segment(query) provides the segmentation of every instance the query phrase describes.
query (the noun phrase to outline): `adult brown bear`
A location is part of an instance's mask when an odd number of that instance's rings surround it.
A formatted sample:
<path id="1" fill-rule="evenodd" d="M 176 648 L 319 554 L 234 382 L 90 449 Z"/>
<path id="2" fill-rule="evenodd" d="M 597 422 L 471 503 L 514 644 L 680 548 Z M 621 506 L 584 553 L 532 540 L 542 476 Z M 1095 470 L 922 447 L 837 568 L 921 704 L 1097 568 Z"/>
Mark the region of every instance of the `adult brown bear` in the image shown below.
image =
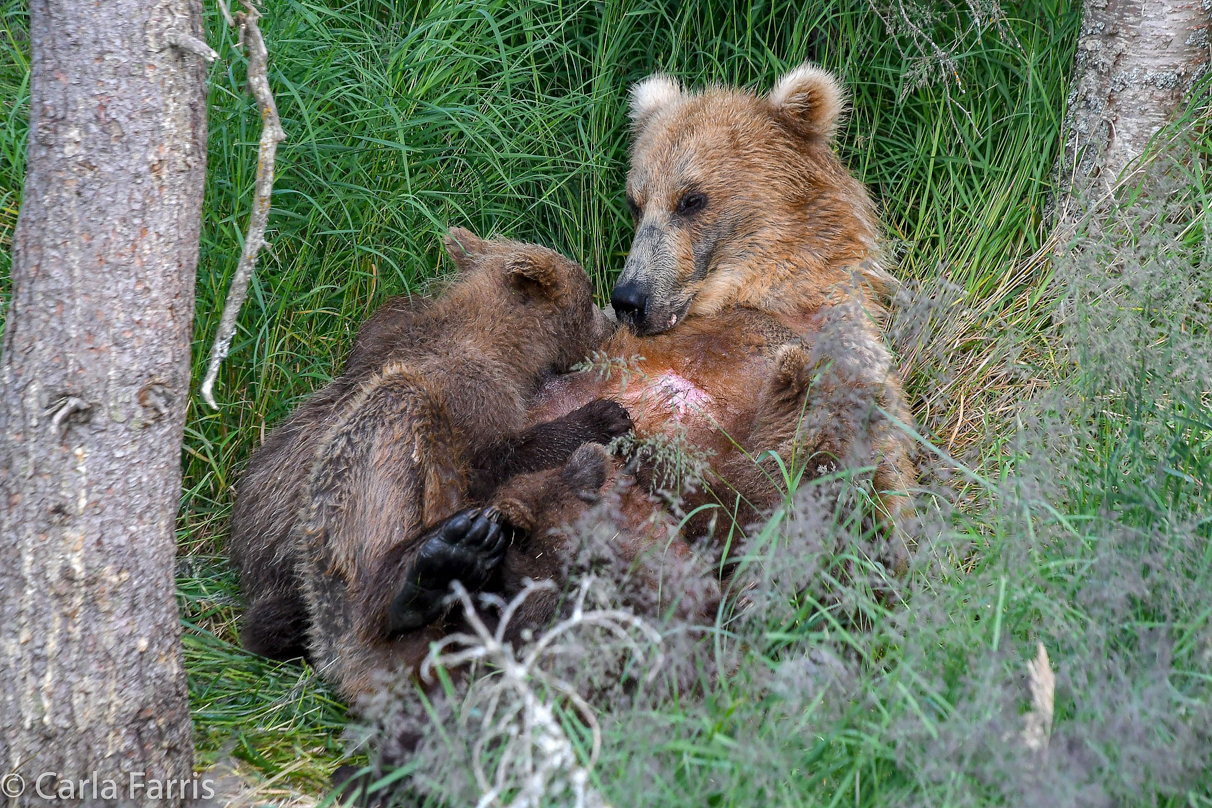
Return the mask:
<path id="1" fill-rule="evenodd" d="M 631 109 L 635 138 L 626 196 L 637 227 L 633 244 L 611 300 L 627 329 L 618 330 L 603 348 L 608 363 L 631 363 L 630 372 L 608 374 L 598 370 L 561 377 L 548 384 L 531 416 L 536 422 L 560 416 L 596 398 L 615 398 L 629 410 L 640 436 L 681 433 L 682 443 L 710 452 L 707 485 L 689 504 L 715 503 L 716 535 L 728 535 L 780 501 L 784 495 L 783 475 L 771 453 L 777 454 L 785 467 L 807 467 L 808 476 L 841 466 L 871 468 L 877 510 L 889 529 L 903 515 L 915 477 L 908 433 L 887 416 L 909 424 L 901 386 L 878 330 L 885 313 L 882 300 L 895 282 L 881 266 L 876 213 L 869 195 L 835 155 L 831 143 L 844 103 L 842 91 L 831 74 L 804 64 L 785 75 L 767 95 L 716 86 L 688 93 L 667 76 L 653 76 L 634 88 Z M 887 529 L 886 560 L 895 566 L 904 555 L 893 530 Z M 708 530 L 707 519 L 699 519 L 691 532 Z"/>

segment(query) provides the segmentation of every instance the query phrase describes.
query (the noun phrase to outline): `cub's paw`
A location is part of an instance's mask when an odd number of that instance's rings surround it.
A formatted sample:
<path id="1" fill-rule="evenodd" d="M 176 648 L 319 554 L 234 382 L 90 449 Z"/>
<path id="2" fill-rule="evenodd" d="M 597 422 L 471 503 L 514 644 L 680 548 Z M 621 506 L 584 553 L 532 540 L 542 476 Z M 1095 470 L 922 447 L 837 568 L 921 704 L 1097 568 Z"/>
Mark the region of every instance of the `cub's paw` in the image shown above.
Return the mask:
<path id="1" fill-rule="evenodd" d="M 483 585 L 500 562 L 511 538 L 512 530 L 501 523 L 499 512 L 494 509 L 471 508 L 458 513 L 435 526 L 419 539 L 419 547 L 413 560 L 405 572 L 403 582 L 388 611 L 388 632 L 393 635 L 425 626 L 439 618 L 445 610 L 445 599 L 452 581 L 459 580 L 470 591 Z"/>
<path id="2" fill-rule="evenodd" d="M 615 401 L 607 399 L 596 399 L 572 412 L 566 417 L 582 426 L 587 436 L 586 442 L 605 444 L 632 431 L 633 423 L 630 415 L 624 407 Z"/>

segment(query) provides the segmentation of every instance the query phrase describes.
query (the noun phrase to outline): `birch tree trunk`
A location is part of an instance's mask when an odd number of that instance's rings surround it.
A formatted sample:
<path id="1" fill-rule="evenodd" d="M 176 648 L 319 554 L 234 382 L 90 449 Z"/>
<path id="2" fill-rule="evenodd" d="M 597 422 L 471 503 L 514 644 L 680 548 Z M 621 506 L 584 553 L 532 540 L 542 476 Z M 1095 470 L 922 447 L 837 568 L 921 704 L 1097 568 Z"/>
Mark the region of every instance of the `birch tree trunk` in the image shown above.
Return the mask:
<path id="1" fill-rule="evenodd" d="M 181 794 L 153 793 L 150 782 L 191 778 L 192 742 L 174 582 L 174 523 L 180 495 L 180 468 L 206 155 L 205 74 L 200 0 L 30 0 L 31 104 L 24 197 L 13 241 L 12 290 L 0 360 L 0 771 L 22 775 L 26 788 L 15 804 L 44 804 L 36 790 L 82 780 L 120 785 L 117 798 L 76 793 L 87 804 L 177 804 Z"/>
<path id="2" fill-rule="evenodd" d="M 1066 121 L 1066 144 L 1061 166 L 1062 178 L 1074 191 L 1089 190 L 1103 192 L 1110 190 L 1125 167 L 1143 152 L 1151 137 L 1176 112 L 1190 87 L 1207 67 L 1209 13 L 1202 0 L 1084 0 L 1081 35 L 1076 56 Z"/>

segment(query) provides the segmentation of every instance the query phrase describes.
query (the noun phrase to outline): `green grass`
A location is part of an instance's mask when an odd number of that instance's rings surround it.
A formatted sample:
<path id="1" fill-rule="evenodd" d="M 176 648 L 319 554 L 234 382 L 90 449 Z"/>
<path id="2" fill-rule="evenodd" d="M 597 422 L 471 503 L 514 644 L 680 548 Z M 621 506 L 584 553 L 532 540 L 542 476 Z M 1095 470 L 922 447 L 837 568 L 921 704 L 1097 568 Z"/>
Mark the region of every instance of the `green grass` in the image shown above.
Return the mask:
<path id="1" fill-rule="evenodd" d="M 223 409 L 211 414 L 193 397 L 187 425 L 179 584 L 200 764 L 233 756 L 268 777 L 285 772 L 298 789 L 318 794 L 340 755 L 344 710 L 306 669 L 254 659 L 234 645 L 239 592 L 222 561 L 226 524 L 242 463 L 265 432 L 337 370 L 359 322 L 390 294 L 420 291 L 445 268 L 439 236 L 454 224 L 545 243 L 584 263 L 604 300 L 631 238 L 622 192 L 627 162 L 627 85 L 660 68 L 693 86 L 712 81 L 767 88 L 783 70 L 809 58 L 838 72 L 852 92 L 852 112 L 838 137 L 838 151 L 880 202 L 902 277 L 933 289 L 944 278 L 963 303 L 932 313 L 932 340 L 901 346 L 913 406 L 927 437 L 952 454 L 965 452 L 999 494 L 974 492 L 959 514 L 948 514 L 944 560 L 917 579 L 907 604 L 891 610 L 864 599 L 873 627 L 860 633 L 811 600 L 771 612 L 769 625 L 751 627 L 740 670 L 694 702 L 623 712 L 611 722 L 597 775 L 616 804 L 722 805 L 1026 804 L 1029 781 L 1052 782 L 997 745 L 1023 699 L 1014 682 L 1043 637 L 1059 671 L 1078 674 L 1058 696 L 1057 736 L 1088 752 L 1089 764 L 1067 748 L 1062 770 L 1073 784 L 1114 779 L 1106 763 L 1150 746 L 1106 729 L 1124 705 L 1138 707 L 1160 749 L 1208 715 L 1210 568 L 1207 515 L 1212 512 L 1212 423 L 1207 400 L 1155 374 L 1103 401 L 1104 366 L 1061 356 L 1053 300 L 1065 295 L 1041 249 L 1080 9 L 1052 1 L 1007 5 L 1001 26 L 974 27 L 969 10 L 940 7 L 930 29 L 938 42 L 955 42 L 956 73 L 920 86 L 912 80 L 922 50 L 904 36 L 892 37 L 870 5 L 857 3 L 468 2 L 267 2 L 263 10 L 274 87 L 288 139 L 281 147 L 268 241 L 215 393 Z M 247 219 L 260 129 L 233 38 L 207 4 L 208 40 L 222 56 L 211 68 L 209 165 L 193 352 L 195 383 L 200 379 Z M 0 280 L 8 277 L 10 236 L 19 203 L 28 97 L 28 46 L 23 5 L 4 3 L 0 67 Z M 803 703 L 773 696 L 769 677 L 813 648 L 831 649 L 850 666 L 853 682 Z M 1061 367 L 1069 401 L 1094 402 L 1041 420 L 1075 429 L 1064 469 L 1035 473 L 1044 428 L 1016 426 Z M 1205 148 L 1182 176 L 1176 243 L 1195 251 L 1183 266 L 1202 266 Z M 1133 552 L 1153 558 L 1161 546 L 1176 577 L 1132 590 L 1129 607 L 1111 613 L 1091 599 L 1128 575 Z M 1150 776 L 1136 789 L 1138 804 L 1212 805 L 1209 777 Z M 1157 650 L 1140 639 L 1161 632 L 1168 649 L 1162 695 L 1157 695 Z M 768 526 L 768 547 L 779 547 L 793 518 Z M 826 566 L 811 586 L 847 591 Z"/>

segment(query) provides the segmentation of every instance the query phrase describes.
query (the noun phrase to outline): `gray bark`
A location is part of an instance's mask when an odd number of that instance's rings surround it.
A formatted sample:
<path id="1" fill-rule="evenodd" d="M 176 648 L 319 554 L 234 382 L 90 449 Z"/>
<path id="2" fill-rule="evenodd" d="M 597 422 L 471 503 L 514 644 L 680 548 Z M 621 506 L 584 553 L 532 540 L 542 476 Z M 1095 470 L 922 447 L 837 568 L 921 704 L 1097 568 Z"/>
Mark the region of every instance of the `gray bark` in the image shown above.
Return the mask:
<path id="1" fill-rule="evenodd" d="M 1179 107 L 1187 91 L 1207 67 L 1209 13 L 1204 0 L 1085 0 L 1066 120 L 1066 143 L 1061 168 L 1063 181 L 1071 185 L 1074 191 L 1090 191 L 1102 194 L 1110 190 L 1127 165 L 1143 153 L 1150 139 Z"/>
<path id="2" fill-rule="evenodd" d="M 200 0 L 30 0 L 31 106 L 24 198 L 13 240 L 12 293 L 0 359 L 0 776 L 13 771 L 25 777 L 26 793 L 15 804 L 43 804 L 33 791 L 38 774 L 56 771 L 58 780 L 114 781 L 122 787 L 119 799 L 86 799 L 87 804 L 172 805 L 146 788 L 130 791 L 132 772 L 144 781 L 191 778 L 192 740 L 174 582 L 174 523 L 180 496 L 180 455 L 189 380 L 189 354 L 206 153 L 205 68 L 200 54 L 180 43 L 203 38 Z"/>

